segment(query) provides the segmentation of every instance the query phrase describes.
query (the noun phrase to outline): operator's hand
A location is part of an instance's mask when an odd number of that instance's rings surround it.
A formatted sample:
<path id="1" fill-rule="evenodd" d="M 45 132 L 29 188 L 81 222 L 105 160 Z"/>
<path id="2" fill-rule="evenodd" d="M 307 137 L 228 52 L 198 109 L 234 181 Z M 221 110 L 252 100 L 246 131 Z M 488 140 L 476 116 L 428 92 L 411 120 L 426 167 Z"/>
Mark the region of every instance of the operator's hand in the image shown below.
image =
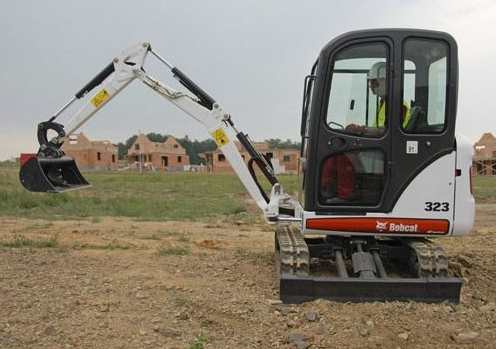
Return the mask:
<path id="1" fill-rule="evenodd" d="M 349 133 L 356 134 L 360 135 L 365 133 L 366 131 L 366 127 L 362 125 L 352 124 L 350 124 L 346 126 L 345 131 Z"/>

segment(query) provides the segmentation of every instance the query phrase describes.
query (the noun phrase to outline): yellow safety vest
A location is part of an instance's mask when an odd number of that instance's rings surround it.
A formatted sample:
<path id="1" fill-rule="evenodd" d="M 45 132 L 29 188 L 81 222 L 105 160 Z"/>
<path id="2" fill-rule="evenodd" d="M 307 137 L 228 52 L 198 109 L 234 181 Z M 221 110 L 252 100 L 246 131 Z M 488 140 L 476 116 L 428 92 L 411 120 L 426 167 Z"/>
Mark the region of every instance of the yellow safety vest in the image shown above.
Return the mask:
<path id="1" fill-rule="evenodd" d="M 386 103 L 382 102 L 384 103 L 381 103 L 380 108 L 377 115 L 377 118 L 374 118 L 373 124 L 372 127 L 384 127 L 386 118 Z M 403 105 L 406 109 L 406 113 L 401 127 L 405 128 L 410 120 L 411 116 L 411 112 L 409 107 L 407 101 L 403 100 Z"/>

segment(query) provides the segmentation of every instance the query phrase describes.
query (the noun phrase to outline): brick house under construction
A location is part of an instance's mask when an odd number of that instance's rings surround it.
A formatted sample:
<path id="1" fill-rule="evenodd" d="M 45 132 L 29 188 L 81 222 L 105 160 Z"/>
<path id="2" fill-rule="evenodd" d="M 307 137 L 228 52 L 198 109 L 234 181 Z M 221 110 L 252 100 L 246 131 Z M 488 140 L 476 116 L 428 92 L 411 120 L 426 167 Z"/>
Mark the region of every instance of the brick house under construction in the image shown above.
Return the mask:
<path id="1" fill-rule="evenodd" d="M 118 169 L 118 147 L 108 141 L 91 141 L 82 133 L 70 135 L 67 141 L 63 143 L 62 150 L 68 155 L 74 157 L 79 169 Z"/>
<path id="2" fill-rule="evenodd" d="M 274 166 L 275 173 L 288 173 L 292 174 L 297 173 L 298 169 L 299 155 L 299 150 L 293 149 L 270 149 L 268 142 L 253 142 L 254 145 L 261 153 L 269 158 Z M 234 172 L 228 161 L 220 150 L 216 150 L 199 154 L 206 162 L 207 170 L 214 173 L 225 173 Z M 250 156 L 249 154 L 239 142 L 235 142 L 236 146 L 246 163 L 248 163 Z M 256 165 L 254 169 L 258 169 Z"/>
<path id="3" fill-rule="evenodd" d="M 473 166 L 472 164 L 474 174 L 483 175 L 496 175 L 496 137 L 493 136 L 492 133 L 484 133 L 480 140 L 474 144 L 474 151 Z"/>
<path id="4" fill-rule="evenodd" d="M 185 149 L 182 147 L 174 137 L 169 136 L 165 142 L 151 142 L 145 134 L 141 133 L 128 150 L 127 157 L 128 164 L 133 164 L 141 162 L 143 166 L 148 167 L 152 166 L 154 169 L 161 170 L 183 170 L 184 166 L 190 165 L 190 161 Z"/>

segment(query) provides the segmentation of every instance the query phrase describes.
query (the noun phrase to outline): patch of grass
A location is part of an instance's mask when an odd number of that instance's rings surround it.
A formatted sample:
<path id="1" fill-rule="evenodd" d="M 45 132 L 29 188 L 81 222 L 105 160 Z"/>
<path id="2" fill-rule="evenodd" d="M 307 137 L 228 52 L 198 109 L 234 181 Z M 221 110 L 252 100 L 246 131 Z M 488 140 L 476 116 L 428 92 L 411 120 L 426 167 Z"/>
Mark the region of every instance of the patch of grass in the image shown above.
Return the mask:
<path id="1" fill-rule="evenodd" d="M 13 241 L 4 241 L 0 242 L 0 246 L 7 248 L 34 248 L 38 249 L 45 248 L 58 248 L 59 246 L 58 240 L 57 236 L 46 239 L 41 238 L 35 239 L 26 238 L 25 236 L 16 234 Z"/>
<path id="2" fill-rule="evenodd" d="M 245 206 L 239 203 L 232 207 L 230 214 L 232 214 L 234 215 L 247 212 L 247 210 Z"/>
<path id="3" fill-rule="evenodd" d="M 203 349 L 205 346 L 207 342 L 207 337 L 205 333 L 201 332 L 199 332 L 196 336 L 194 340 L 189 344 L 188 349 Z"/>
<path id="4" fill-rule="evenodd" d="M 484 176 L 480 175 L 478 176 L 474 176 L 473 181 L 473 192 L 476 199 L 494 199 L 496 196 L 496 176 Z"/>
<path id="5" fill-rule="evenodd" d="M 173 231 L 158 230 L 157 233 L 158 234 L 165 237 L 176 237 L 176 240 L 180 242 L 188 242 L 190 241 L 189 237 L 186 236 L 185 232 Z"/>
<path id="6" fill-rule="evenodd" d="M 146 240 L 159 240 L 161 239 L 158 235 L 154 234 L 150 235 L 148 235 L 141 237 L 141 239 Z"/>
<path id="7" fill-rule="evenodd" d="M 204 319 L 200 321 L 200 327 L 202 328 L 206 328 L 210 326 L 215 323 L 215 322 L 209 319 Z"/>
<path id="8" fill-rule="evenodd" d="M 273 264 L 274 254 L 273 252 L 265 251 L 254 251 L 243 248 L 238 248 L 234 250 L 234 254 L 240 258 L 245 259 L 249 259 L 255 262 L 267 264 Z"/>
<path id="9" fill-rule="evenodd" d="M 97 224 L 102 217 L 125 217 L 141 221 L 202 220 L 222 216 L 223 221 L 231 218 L 237 220 L 242 216 L 243 221 L 259 221 L 260 214 L 254 203 L 250 206 L 246 190 L 235 174 L 174 173 L 162 172 L 142 173 L 119 171 L 87 171 L 83 174 L 93 186 L 84 190 L 78 190 L 62 194 L 36 193 L 29 192 L 22 187 L 18 178 L 18 167 L 9 164 L 8 168 L 0 168 L 0 211 L 3 216 L 30 218 L 40 218 L 84 220 L 88 219 Z M 292 187 L 297 183 L 296 176 L 281 176 L 280 180 L 287 192 L 292 192 Z"/>
<path id="10" fill-rule="evenodd" d="M 127 236 L 131 237 L 135 237 L 136 233 L 136 231 L 134 230 L 132 230 L 128 232 Z"/>
<path id="11" fill-rule="evenodd" d="M 185 242 L 185 243 L 190 241 L 189 237 L 185 236 L 187 235 L 181 234 L 177 239 L 177 241 L 181 242 Z"/>
<path id="12" fill-rule="evenodd" d="M 26 226 L 24 229 L 26 231 L 34 230 L 39 229 L 46 229 L 54 226 L 55 225 L 51 222 L 45 222 L 38 224 L 34 224 Z"/>
<path id="13" fill-rule="evenodd" d="M 176 298 L 173 300 L 173 304 L 177 307 L 183 307 L 187 305 L 188 303 L 188 301 L 186 299 L 182 298 Z"/>
<path id="14" fill-rule="evenodd" d="M 157 250 L 157 254 L 160 256 L 164 256 L 185 255 L 189 254 L 189 249 L 181 247 L 162 247 Z"/>
<path id="15" fill-rule="evenodd" d="M 124 245 L 117 243 L 108 243 L 103 245 L 86 243 L 81 243 L 83 244 L 76 244 L 72 245 L 72 248 L 77 250 L 82 249 L 104 250 L 127 250 L 131 248 L 131 246 L 129 245 Z"/>
<path id="16" fill-rule="evenodd" d="M 161 230 L 157 230 L 157 233 L 163 236 L 168 237 L 175 236 L 179 236 L 184 235 L 184 232 L 175 231 Z"/>

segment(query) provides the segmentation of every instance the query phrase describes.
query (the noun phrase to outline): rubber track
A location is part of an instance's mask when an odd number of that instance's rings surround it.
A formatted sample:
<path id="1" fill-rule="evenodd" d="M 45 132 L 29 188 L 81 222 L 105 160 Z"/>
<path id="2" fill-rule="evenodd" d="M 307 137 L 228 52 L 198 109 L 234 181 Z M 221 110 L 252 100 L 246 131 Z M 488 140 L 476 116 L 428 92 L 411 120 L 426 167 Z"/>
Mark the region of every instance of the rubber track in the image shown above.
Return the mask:
<path id="1" fill-rule="evenodd" d="M 417 258 L 418 276 L 421 277 L 448 277 L 448 259 L 443 249 L 438 245 L 425 239 L 409 242 L 410 247 Z"/>
<path id="2" fill-rule="evenodd" d="M 277 227 L 276 234 L 279 246 L 280 274 L 304 275 L 309 275 L 309 252 L 308 247 L 300 230 L 294 226 L 285 226 L 281 227 Z"/>

